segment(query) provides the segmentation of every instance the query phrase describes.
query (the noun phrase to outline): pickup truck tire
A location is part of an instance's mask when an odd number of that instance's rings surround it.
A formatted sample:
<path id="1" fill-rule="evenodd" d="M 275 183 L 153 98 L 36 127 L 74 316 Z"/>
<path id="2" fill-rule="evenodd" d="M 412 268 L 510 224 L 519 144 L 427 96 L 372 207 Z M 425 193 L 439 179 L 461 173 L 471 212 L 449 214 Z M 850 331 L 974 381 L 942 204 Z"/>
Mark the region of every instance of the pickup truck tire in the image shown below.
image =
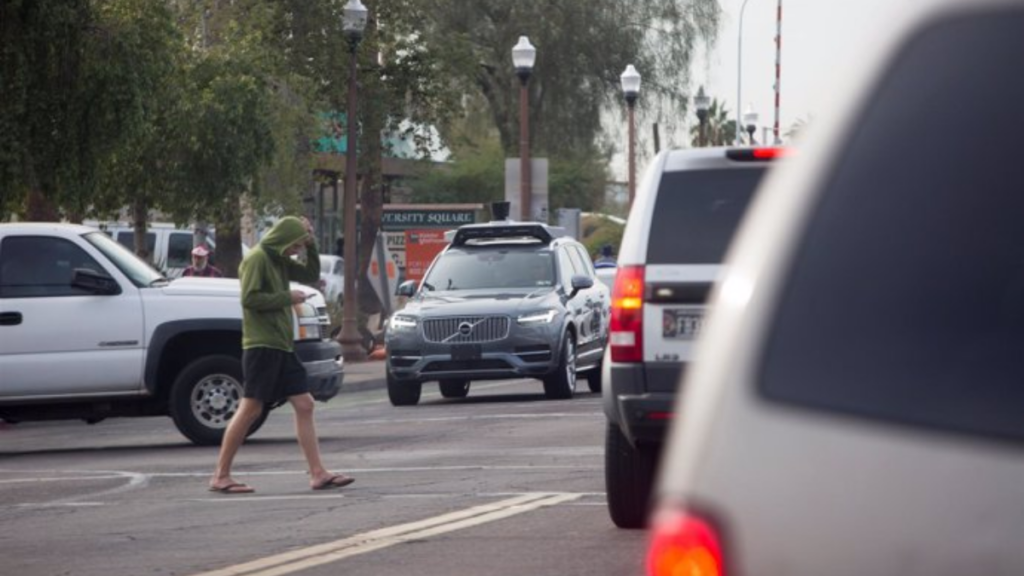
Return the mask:
<path id="1" fill-rule="evenodd" d="M 229 421 L 237 411 L 243 394 L 242 366 L 238 358 L 225 355 L 201 357 L 187 365 L 176 378 L 170 393 L 169 410 L 174 423 L 182 434 L 197 445 L 219 445 Z M 250 429 L 248 435 L 252 434 L 261 427 L 270 411 L 266 408 Z"/>
<path id="2" fill-rule="evenodd" d="M 627 440 L 617 425 L 608 422 L 606 429 L 605 466 L 606 497 L 610 517 L 619 528 L 636 529 L 644 528 L 650 506 L 656 459 L 656 452 L 643 446 L 633 447 Z"/>
<path id="3" fill-rule="evenodd" d="M 441 394 L 444 398 L 465 398 L 468 394 L 471 382 L 469 380 L 459 379 L 446 379 L 439 381 L 439 387 Z"/>

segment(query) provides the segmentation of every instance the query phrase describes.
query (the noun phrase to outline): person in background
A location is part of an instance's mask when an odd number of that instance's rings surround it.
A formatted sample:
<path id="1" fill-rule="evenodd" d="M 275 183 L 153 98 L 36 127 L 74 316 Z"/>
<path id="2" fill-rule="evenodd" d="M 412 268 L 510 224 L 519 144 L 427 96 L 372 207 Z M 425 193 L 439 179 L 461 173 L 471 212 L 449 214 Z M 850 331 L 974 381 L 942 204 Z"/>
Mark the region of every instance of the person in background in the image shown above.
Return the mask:
<path id="1" fill-rule="evenodd" d="M 223 277 L 223 273 L 218 269 L 208 263 L 210 253 L 208 248 L 200 244 L 192 250 L 192 265 L 188 267 L 183 271 L 182 276 L 191 277 L 214 277 L 218 278 Z"/>
<path id="2" fill-rule="evenodd" d="M 600 256 L 594 263 L 594 268 L 612 268 L 617 266 L 617 262 L 613 255 L 613 247 L 609 244 L 605 244 L 601 249 Z"/>
<path id="3" fill-rule="evenodd" d="M 248 432 L 267 406 L 286 399 L 293 408 L 298 442 L 307 462 L 310 488 L 316 490 L 340 488 L 353 482 L 354 478 L 329 471 L 323 466 L 314 420 L 314 400 L 310 393 L 305 370 L 294 350 L 292 328 L 292 306 L 307 299 L 303 290 L 290 289 L 290 282 L 313 283 L 320 277 L 320 260 L 312 227 L 308 220 L 290 216 L 280 219 L 244 259 L 239 268 L 243 314 L 242 331 L 243 397 L 224 434 L 215 470 L 208 483 L 208 490 L 223 494 L 243 494 L 255 492 L 253 488 L 232 478 L 231 471 L 232 463 Z M 290 258 L 305 249 L 306 259 L 303 264 Z"/>

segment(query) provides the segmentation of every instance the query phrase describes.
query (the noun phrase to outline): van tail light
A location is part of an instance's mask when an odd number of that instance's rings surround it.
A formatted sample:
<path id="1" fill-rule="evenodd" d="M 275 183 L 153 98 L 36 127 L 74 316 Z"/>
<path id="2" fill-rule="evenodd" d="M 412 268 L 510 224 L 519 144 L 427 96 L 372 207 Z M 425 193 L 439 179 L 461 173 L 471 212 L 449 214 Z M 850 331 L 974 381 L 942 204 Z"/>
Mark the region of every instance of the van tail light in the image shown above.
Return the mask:
<path id="1" fill-rule="evenodd" d="M 661 510 L 655 515 L 652 527 L 652 537 L 649 545 L 646 562 L 647 576 L 725 576 L 723 561 L 718 535 L 712 526 L 703 520 L 680 509 Z"/>
<path id="2" fill-rule="evenodd" d="M 611 357 L 613 362 L 641 362 L 643 358 L 643 315 L 644 293 L 644 266 L 623 266 L 618 269 L 613 287 L 610 326 L 610 337 Z"/>

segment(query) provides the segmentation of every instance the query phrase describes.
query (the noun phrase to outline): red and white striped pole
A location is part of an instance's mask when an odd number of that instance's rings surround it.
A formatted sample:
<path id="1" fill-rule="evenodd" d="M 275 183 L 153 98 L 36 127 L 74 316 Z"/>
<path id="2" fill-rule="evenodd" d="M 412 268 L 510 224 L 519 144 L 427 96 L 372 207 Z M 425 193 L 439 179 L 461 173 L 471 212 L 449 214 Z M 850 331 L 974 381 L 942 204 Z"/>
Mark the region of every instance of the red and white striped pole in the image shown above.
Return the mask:
<path id="1" fill-rule="evenodd" d="M 778 0 L 777 13 L 776 59 L 775 68 L 775 104 L 774 127 L 774 144 L 781 144 L 780 133 L 780 104 L 781 82 L 781 57 L 782 35 L 782 0 Z"/>

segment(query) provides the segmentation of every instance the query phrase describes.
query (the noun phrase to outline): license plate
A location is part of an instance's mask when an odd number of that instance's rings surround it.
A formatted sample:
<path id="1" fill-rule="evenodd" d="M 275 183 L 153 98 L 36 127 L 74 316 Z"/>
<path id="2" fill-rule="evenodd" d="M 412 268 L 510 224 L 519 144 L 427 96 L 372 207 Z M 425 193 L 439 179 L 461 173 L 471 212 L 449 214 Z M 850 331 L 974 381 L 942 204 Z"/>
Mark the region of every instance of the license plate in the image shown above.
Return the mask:
<path id="1" fill-rule="evenodd" d="M 663 311 L 663 338 L 668 339 L 692 339 L 698 337 L 703 327 L 704 318 L 702 312 L 690 309 L 667 309 Z"/>
<path id="2" fill-rule="evenodd" d="M 452 360 L 456 361 L 475 360 L 480 359 L 482 355 L 482 349 L 480 345 L 476 344 L 463 344 L 461 345 L 452 345 L 451 352 Z"/>

